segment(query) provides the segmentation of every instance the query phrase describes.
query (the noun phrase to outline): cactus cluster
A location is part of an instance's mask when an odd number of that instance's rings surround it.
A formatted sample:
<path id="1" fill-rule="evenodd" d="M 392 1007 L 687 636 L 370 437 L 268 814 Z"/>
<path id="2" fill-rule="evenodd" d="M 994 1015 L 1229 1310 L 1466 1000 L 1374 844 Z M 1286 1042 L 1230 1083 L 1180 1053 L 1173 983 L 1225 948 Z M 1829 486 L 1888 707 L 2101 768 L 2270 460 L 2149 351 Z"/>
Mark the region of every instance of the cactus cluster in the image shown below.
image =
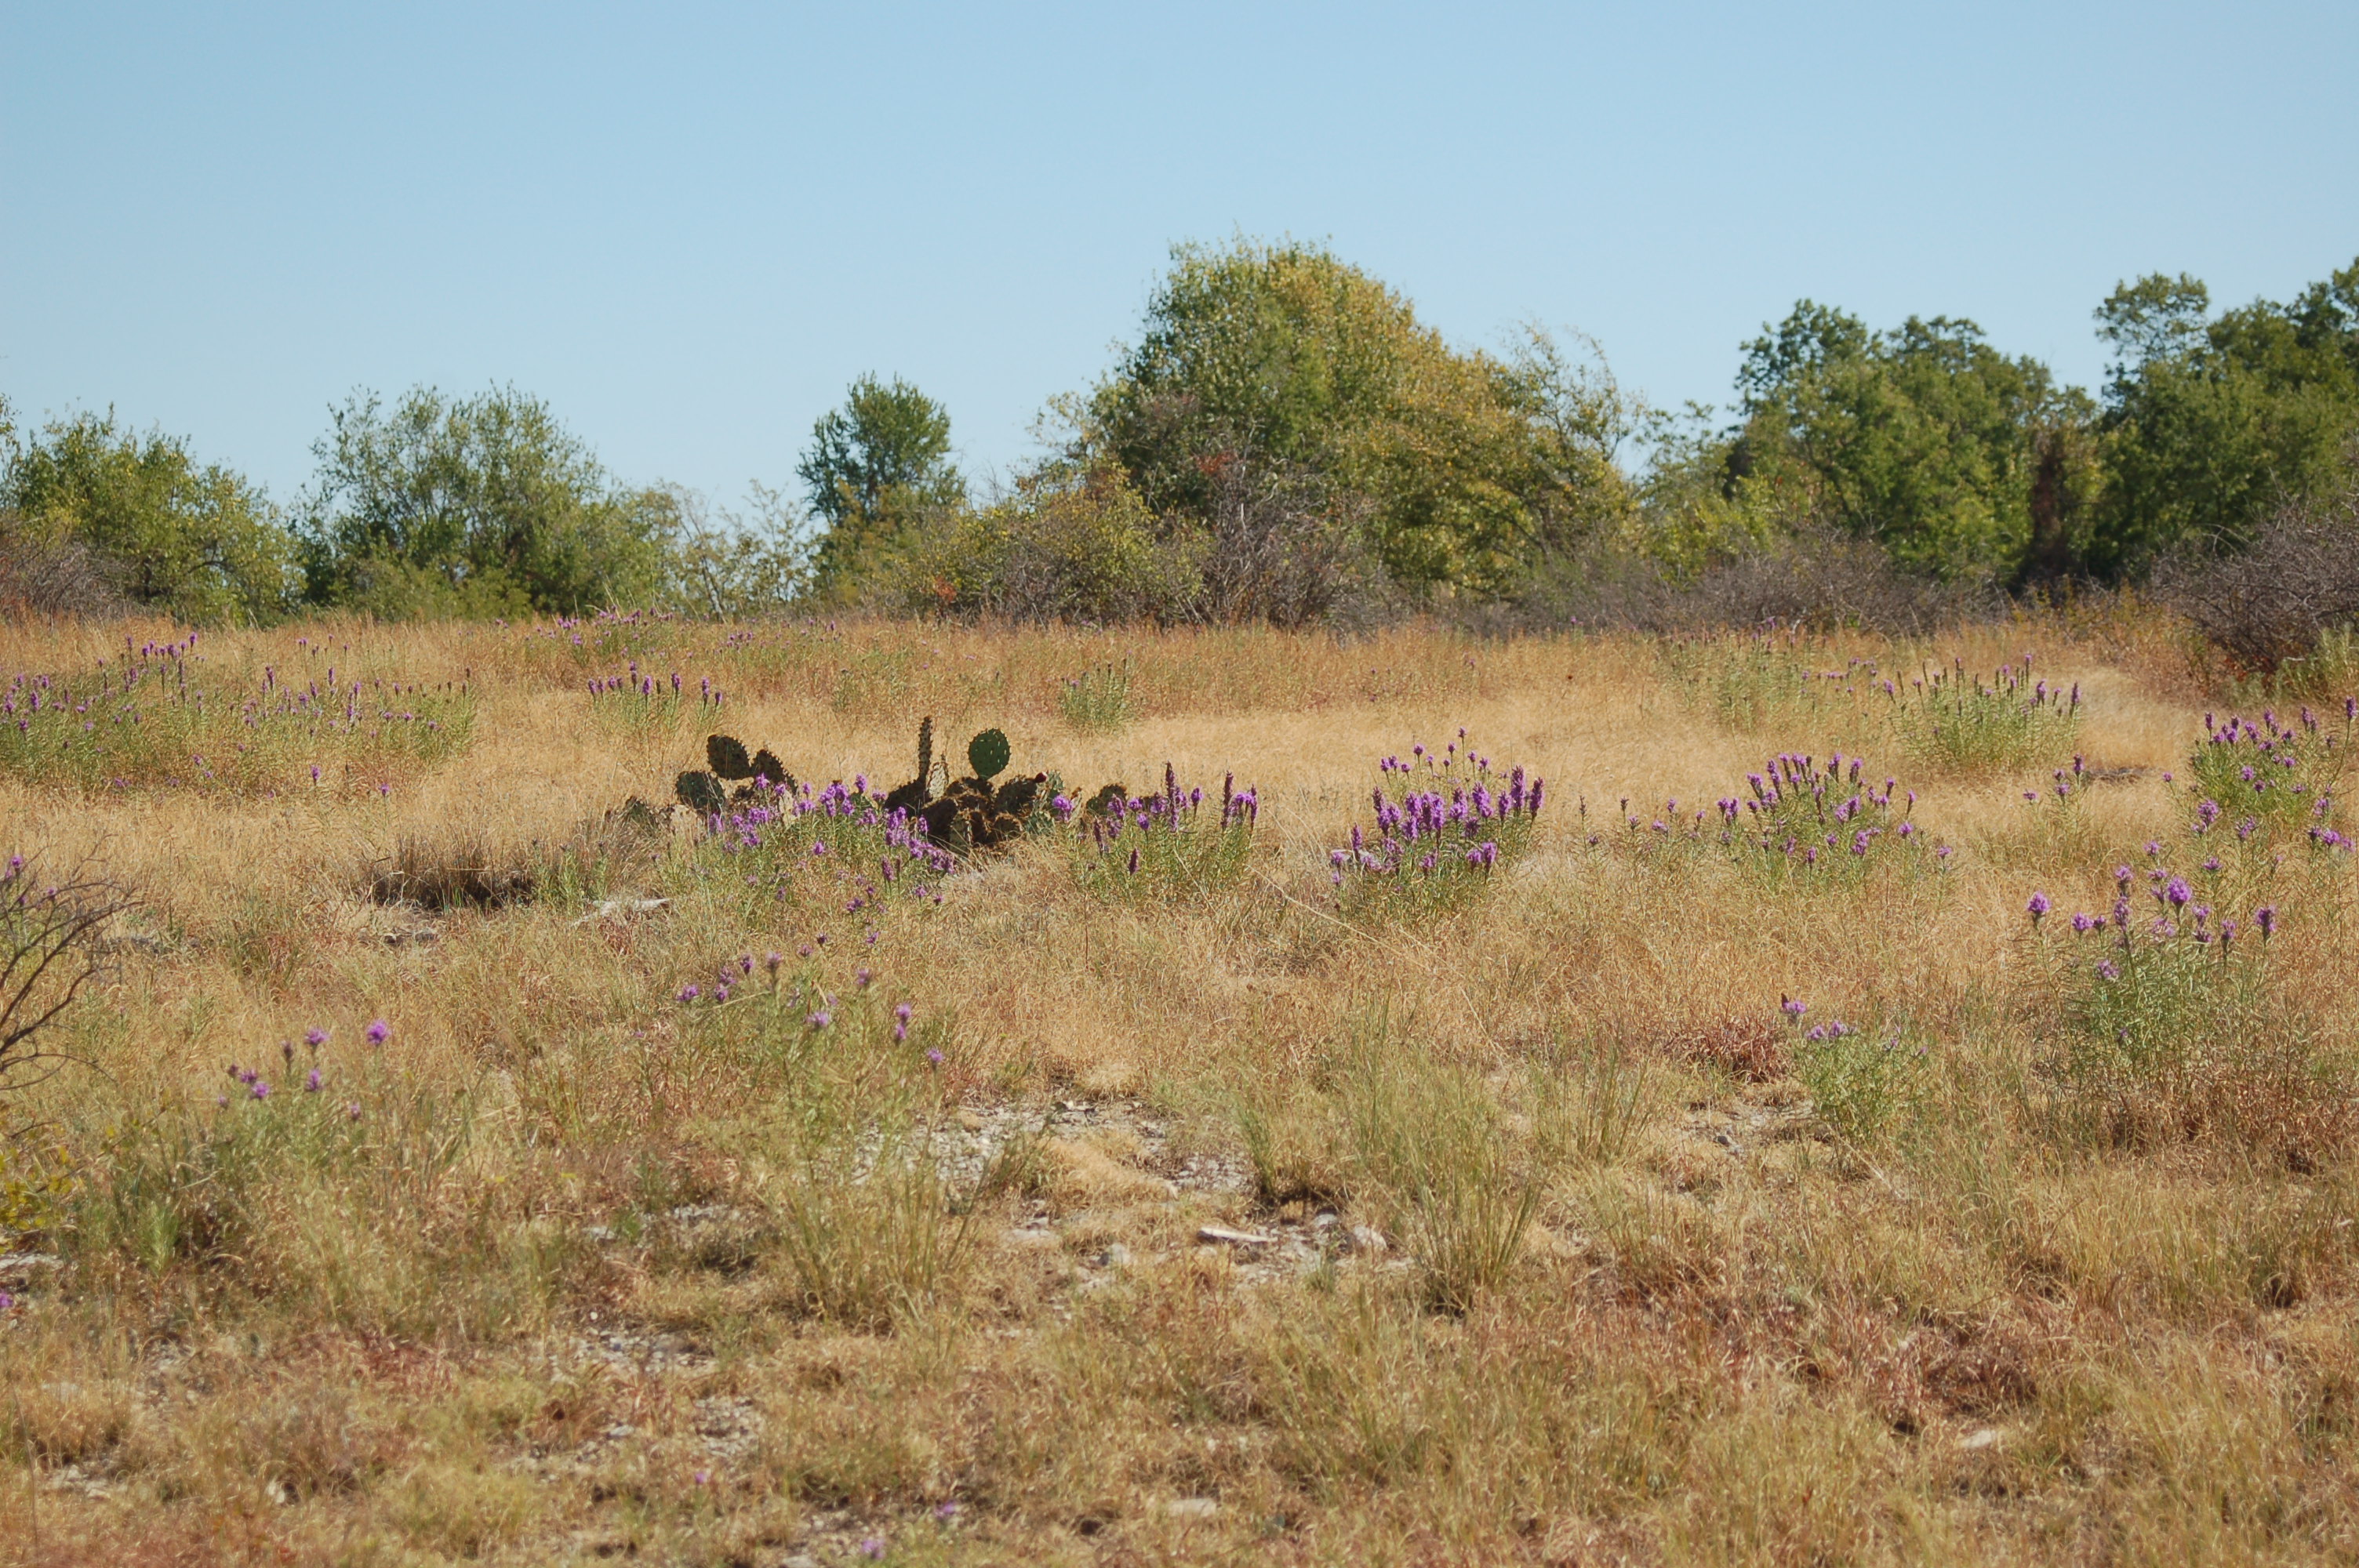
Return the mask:
<path id="1" fill-rule="evenodd" d="M 899 810 L 922 826 L 931 842 L 960 854 L 1002 847 L 1047 819 L 1038 808 L 1054 790 L 1050 776 L 1045 773 L 994 783 L 1009 763 L 1012 750 L 1005 733 L 995 727 L 976 734 L 966 748 L 971 774 L 946 782 L 939 795 L 933 787 L 932 720 L 929 716 L 919 728 L 916 777 L 888 792 L 883 804 L 887 814 Z"/>
<path id="2" fill-rule="evenodd" d="M 745 744 L 734 737 L 717 733 L 707 736 L 706 747 L 707 769 L 683 772 L 676 779 L 676 795 L 681 803 L 706 817 L 759 798 L 761 793 L 793 793 L 797 783 L 774 752 L 766 747 L 749 756 Z"/>

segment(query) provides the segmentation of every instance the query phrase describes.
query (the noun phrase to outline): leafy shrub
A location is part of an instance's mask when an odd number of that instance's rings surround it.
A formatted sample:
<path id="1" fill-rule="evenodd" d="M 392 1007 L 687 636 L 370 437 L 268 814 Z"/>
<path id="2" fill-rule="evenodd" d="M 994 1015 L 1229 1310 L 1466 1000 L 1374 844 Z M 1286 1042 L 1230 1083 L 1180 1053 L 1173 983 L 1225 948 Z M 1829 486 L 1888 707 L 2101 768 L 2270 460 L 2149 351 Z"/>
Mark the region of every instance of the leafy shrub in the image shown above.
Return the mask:
<path id="1" fill-rule="evenodd" d="M 1169 623 L 1190 619 L 1202 583 L 1200 540 L 1162 527 L 1119 470 L 1104 465 L 1073 476 L 1054 472 L 1028 477 L 1008 498 L 979 511 L 949 513 L 913 532 L 891 575 L 894 596 L 904 608 L 924 612 L 973 615 L 989 613 L 1018 621 Z"/>
<path id="2" fill-rule="evenodd" d="M 196 623 L 269 621 L 289 607 L 296 586 L 296 543 L 261 490 L 219 464 L 200 466 L 181 440 L 155 432 L 143 437 L 118 426 L 111 413 L 53 423 L 14 457 L 0 478 L 0 511 L 15 515 L 0 547 L 16 559 L 21 591 L 69 609 L 96 608 L 114 597 Z"/>
<path id="3" fill-rule="evenodd" d="M 2081 696 L 2077 683 L 2067 691 L 2033 678 L 2028 654 L 2018 663 L 2001 666 L 1987 684 L 1978 676 L 1969 676 L 1962 659 L 1948 668 L 1912 677 L 1907 692 L 1887 676 L 1877 684 L 1889 701 L 1888 724 L 1902 748 L 1921 762 L 1958 772 L 1973 773 L 2018 766 L 2070 746 L 2080 723 Z"/>
<path id="4" fill-rule="evenodd" d="M 1873 630 L 1898 635 L 1924 635 L 1958 621 L 1988 616 L 2003 606 L 2003 599 L 1968 582 L 1943 583 L 1901 568 L 1875 543 L 1806 532 L 1793 537 L 1750 543 L 1689 570 L 1644 549 L 1611 538 L 1553 553 L 1542 560 L 1509 599 L 1457 611 L 1456 615 L 1486 631 L 1534 630 L 1568 625 L 1650 633 L 1698 633 L 1724 630 Z"/>
<path id="5" fill-rule="evenodd" d="M 80 539 L 57 537 L 32 527 L 14 512 L 0 511 L 0 611 L 11 615 L 101 615 L 120 610 L 125 602 L 110 585 L 103 563 Z"/>
<path id="6" fill-rule="evenodd" d="M 314 600 L 353 606 L 389 619 L 547 612 L 575 614 L 652 599 L 664 586 L 664 540 L 675 516 L 667 494 L 624 490 L 543 402 L 507 387 L 461 399 L 419 386 L 388 409 L 375 394 L 359 394 L 333 414 L 332 429 L 312 449 L 321 465 L 302 529 L 309 590 Z"/>
<path id="7" fill-rule="evenodd" d="M 243 690 L 227 681 L 210 680 L 195 632 L 178 643 L 136 644 L 127 637 L 119 661 L 75 674 L 19 673 L 0 688 L 0 770 L 33 783 L 97 790 L 177 787 L 253 794 L 328 783 L 327 769 L 341 773 L 335 784 L 377 784 L 397 774 L 432 766 L 464 749 L 472 733 L 474 700 L 466 684 L 428 687 L 326 662 L 319 649 L 307 653 L 307 673 L 285 676 L 269 664 Z"/>

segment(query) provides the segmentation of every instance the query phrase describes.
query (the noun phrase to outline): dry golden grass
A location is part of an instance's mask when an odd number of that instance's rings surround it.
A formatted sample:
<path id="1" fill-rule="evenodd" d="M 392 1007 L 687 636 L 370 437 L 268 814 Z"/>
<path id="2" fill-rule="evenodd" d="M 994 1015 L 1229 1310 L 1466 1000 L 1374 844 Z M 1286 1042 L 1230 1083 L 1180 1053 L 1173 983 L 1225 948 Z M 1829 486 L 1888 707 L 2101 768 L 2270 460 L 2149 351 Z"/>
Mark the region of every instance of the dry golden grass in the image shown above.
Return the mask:
<path id="1" fill-rule="evenodd" d="M 208 640 L 220 672 L 293 661 L 297 637 L 476 697 L 468 750 L 423 775 L 247 794 L 82 793 L 0 779 L 0 853 L 101 854 L 143 901 L 108 984 L 57 1035 L 80 1064 L 9 1100 L 0 1336 L 0 1562 L 885 1562 L 1719 1563 L 2347 1561 L 2359 1553 L 2359 1169 L 2348 1133 L 2354 991 L 2350 860 L 2296 849 L 2271 887 L 2284 924 L 2245 989 L 2199 976 L 2156 1024 L 2190 1054 L 2169 1068 L 2081 1069 L 2066 911 L 2110 905 L 2113 864 L 2188 853 L 2182 767 L 2206 694 L 2167 628 L 2057 617 L 1897 647 L 1846 638 L 1803 650 L 1830 667 L 2020 657 L 2088 698 L 2074 749 L 2117 777 L 2029 806 L 2066 752 L 1998 773 L 1897 766 L 1875 702 L 1827 702 L 1765 727 L 1730 722 L 1697 651 L 1617 638 L 1485 642 L 1416 629 L 1354 643 L 1259 632 L 1079 633 L 897 625 L 304 628 Z M 606 814 L 698 762 L 708 726 L 774 747 L 799 778 L 900 782 L 920 714 L 948 738 L 1002 725 L 1021 772 L 1259 788 L 1254 860 L 1235 887 L 1166 901 L 1096 897 L 1047 842 L 851 913 L 831 863 L 805 856 L 777 897 L 694 834 L 618 835 Z M 1457 736 L 1549 782 L 1535 842 L 1466 903 L 1416 919 L 1338 909 L 1325 855 L 1366 813 L 1375 759 Z M 1941 870 L 1787 881 L 1622 822 L 1709 806 L 1778 751 L 1863 752 L 1921 794 L 1915 820 L 1957 852 Z M 371 866 L 530 868 L 504 905 L 377 903 Z M 76 669 L 120 646 L 123 627 L 0 627 L 0 672 Z M 1110 663 L 1129 668 L 1132 722 L 1082 732 L 1060 714 L 1065 680 Z M 584 688 L 634 661 L 686 698 L 624 706 Z M 1786 995 L 1867 1033 L 1822 1049 L 1778 1011 Z M 711 1004 L 717 967 L 745 956 L 727 1008 Z M 2023 913 L 2034 887 L 2058 907 L 2037 935 Z"/>

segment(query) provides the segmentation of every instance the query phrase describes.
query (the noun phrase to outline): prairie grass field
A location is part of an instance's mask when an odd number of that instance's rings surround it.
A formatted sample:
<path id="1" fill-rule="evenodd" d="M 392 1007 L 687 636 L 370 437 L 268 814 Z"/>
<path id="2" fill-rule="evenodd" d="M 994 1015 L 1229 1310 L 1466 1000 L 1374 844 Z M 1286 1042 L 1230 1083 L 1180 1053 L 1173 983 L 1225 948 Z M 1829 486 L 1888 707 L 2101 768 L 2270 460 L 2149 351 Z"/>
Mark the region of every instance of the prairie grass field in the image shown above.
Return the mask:
<path id="1" fill-rule="evenodd" d="M 191 638 L 161 622 L 0 625 L 0 960 L 68 887 L 103 917 L 32 993 L 99 968 L 0 1079 L 0 1561 L 15 1563 L 2316 1563 L 2359 1557 L 2359 1014 L 2344 691 L 2223 684 L 2169 619 L 2128 607 L 1971 625 L 1918 641 L 1798 633 L 1687 638 L 1038 630 L 855 620 L 713 626 L 640 615 L 515 625 L 331 621 Z M 1004 730 L 1009 778 L 1054 775 L 1011 842 L 951 855 L 887 818 L 925 718 L 951 773 L 978 731 Z M 715 732 L 774 752 L 796 783 L 704 818 L 669 803 Z"/>

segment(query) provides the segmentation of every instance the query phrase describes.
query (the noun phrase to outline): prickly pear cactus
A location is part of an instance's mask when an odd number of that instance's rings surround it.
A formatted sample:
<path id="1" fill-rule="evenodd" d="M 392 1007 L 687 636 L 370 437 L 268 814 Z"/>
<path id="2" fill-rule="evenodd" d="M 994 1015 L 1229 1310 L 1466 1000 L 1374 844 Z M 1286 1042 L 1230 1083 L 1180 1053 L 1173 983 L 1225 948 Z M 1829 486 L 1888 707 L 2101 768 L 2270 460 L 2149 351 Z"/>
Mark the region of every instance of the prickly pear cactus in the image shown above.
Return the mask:
<path id="1" fill-rule="evenodd" d="M 711 734 L 706 742 L 708 764 L 712 774 L 723 780 L 741 780 L 754 776 L 754 766 L 742 742 L 728 735 Z"/>
<path id="2" fill-rule="evenodd" d="M 1011 753 L 1009 741 L 1002 730 L 995 728 L 983 731 L 973 738 L 968 748 L 968 758 L 975 778 L 987 781 L 1006 768 Z"/>
<path id="3" fill-rule="evenodd" d="M 724 787 L 713 773 L 701 771 L 690 771 L 679 773 L 676 782 L 676 795 L 680 802 L 702 816 L 710 816 L 726 810 L 729 804 Z"/>

